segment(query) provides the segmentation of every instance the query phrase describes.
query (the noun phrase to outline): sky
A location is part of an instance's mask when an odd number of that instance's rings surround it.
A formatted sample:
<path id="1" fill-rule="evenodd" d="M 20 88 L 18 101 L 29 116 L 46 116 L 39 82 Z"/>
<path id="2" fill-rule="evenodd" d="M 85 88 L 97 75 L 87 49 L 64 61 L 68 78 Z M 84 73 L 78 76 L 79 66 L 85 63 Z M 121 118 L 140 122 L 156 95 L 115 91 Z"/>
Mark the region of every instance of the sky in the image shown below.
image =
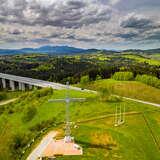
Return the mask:
<path id="1" fill-rule="evenodd" d="M 45 45 L 65 45 L 83 48 L 113 49 L 121 50 L 124 49 L 143 49 L 160 48 L 160 0 L 0 0 L 0 48 L 5 48 L 7 49 L 16 48 L 37 47 Z"/>

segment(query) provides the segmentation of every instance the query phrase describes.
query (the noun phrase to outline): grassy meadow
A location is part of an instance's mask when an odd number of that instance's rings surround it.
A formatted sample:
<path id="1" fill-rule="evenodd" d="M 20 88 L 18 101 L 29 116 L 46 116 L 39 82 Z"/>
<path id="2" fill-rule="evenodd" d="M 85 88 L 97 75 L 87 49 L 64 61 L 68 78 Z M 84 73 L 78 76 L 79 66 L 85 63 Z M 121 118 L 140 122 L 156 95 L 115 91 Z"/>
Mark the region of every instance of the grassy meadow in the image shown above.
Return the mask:
<path id="1" fill-rule="evenodd" d="M 136 159 L 148 160 L 152 159 L 157 160 L 159 159 L 159 150 L 157 145 L 154 141 L 154 139 L 151 134 L 150 127 L 152 128 L 154 136 L 156 137 L 156 141 L 159 141 L 159 129 L 160 125 L 159 120 L 159 109 L 152 106 L 129 101 L 121 99 L 115 99 L 109 95 L 104 95 L 73 91 L 69 92 L 71 97 L 82 97 L 86 98 L 86 102 L 71 102 L 70 109 L 72 125 L 72 134 L 75 138 L 75 141 L 83 147 L 84 152 L 83 156 L 60 157 L 56 159 L 68 159 L 66 160 L 82 159 L 86 160 L 90 159 L 101 160 L 110 159 L 115 160 L 119 159 L 128 160 L 138 160 Z M 0 145 L 0 156 L 0 160 L 26 159 L 29 153 L 36 145 L 40 140 L 42 136 L 50 130 L 59 130 L 61 135 L 64 135 L 65 103 L 56 102 L 52 103 L 48 102 L 49 99 L 64 98 L 66 93 L 66 90 L 59 91 L 48 89 L 43 89 L 41 90 L 36 90 L 29 92 L 21 93 L 21 97 L 16 101 L 10 104 L 3 106 L 0 117 Z M 114 127 L 115 114 L 116 106 L 126 106 L 126 112 L 131 113 L 126 116 L 126 123 L 123 125 L 118 127 Z M 143 114 L 145 114 L 145 116 L 150 126 L 146 125 Z M 31 144 L 34 137 L 35 143 Z M 30 143 L 32 146 L 27 147 Z"/>
<path id="2" fill-rule="evenodd" d="M 140 63 L 145 63 L 143 62 L 147 63 L 151 65 L 155 65 L 160 66 L 160 62 L 158 58 L 157 60 L 157 57 L 160 58 L 159 57 L 158 53 L 156 58 L 156 56 L 155 55 L 154 59 L 147 58 L 142 56 L 130 54 L 131 55 L 124 55 L 123 57 L 134 60 Z"/>
<path id="3" fill-rule="evenodd" d="M 107 88 L 109 90 L 114 94 L 120 95 L 121 96 L 125 96 L 131 98 L 135 98 L 141 100 L 147 101 L 160 104 L 160 90 L 156 88 L 149 86 L 140 82 L 134 81 L 118 81 L 111 79 L 102 79 L 104 80 L 93 81 L 89 83 L 85 84 L 85 87 L 91 89 L 95 90 L 99 90 Z M 82 84 L 80 84 L 77 86 L 84 87 Z"/>
<path id="4" fill-rule="evenodd" d="M 156 60 L 159 60 L 160 62 L 160 53 L 156 53 L 152 55 L 149 55 L 149 58 Z"/>

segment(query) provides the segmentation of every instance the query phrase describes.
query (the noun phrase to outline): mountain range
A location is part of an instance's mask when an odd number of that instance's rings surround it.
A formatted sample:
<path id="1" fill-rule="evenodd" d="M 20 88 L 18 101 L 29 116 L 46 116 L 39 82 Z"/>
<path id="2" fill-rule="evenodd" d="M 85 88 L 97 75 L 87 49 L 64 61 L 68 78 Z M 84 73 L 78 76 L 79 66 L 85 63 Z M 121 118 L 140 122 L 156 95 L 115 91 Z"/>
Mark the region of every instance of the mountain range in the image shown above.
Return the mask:
<path id="1" fill-rule="evenodd" d="M 30 48 L 14 49 L 0 49 L 0 54 L 3 55 L 7 55 L 22 54 L 39 53 L 55 55 L 72 55 L 77 54 L 94 53 L 99 51 L 103 51 L 105 53 L 114 53 L 119 51 L 111 50 L 106 50 L 90 49 L 86 49 L 78 48 L 67 46 L 52 46 L 46 45 L 48 46 L 44 46 L 37 48 Z M 160 49 L 156 49 L 142 50 L 136 50 L 132 49 L 130 50 L 126 50 L 122 52 L 131 52 L 142 53 L 144 52 L 149 54 L 154 53 L 159 53 L 160 51 Z"/>
<path id="2" fill-rule="evenodd" d="M 38 53 L 43 53 L 57 55 L 62 55 L 73 54 L 82 53 L 80 54 L 87 53 L 91 53 L 99 51 L 98 49 L 85 49 L 72 47 L 66 46 L 41 46 L 43 47 L 35 48 L 30 48 L 14 49 L 0 49 L 0 54 L 2 55 L 6 55 L 21 54 Z"/>

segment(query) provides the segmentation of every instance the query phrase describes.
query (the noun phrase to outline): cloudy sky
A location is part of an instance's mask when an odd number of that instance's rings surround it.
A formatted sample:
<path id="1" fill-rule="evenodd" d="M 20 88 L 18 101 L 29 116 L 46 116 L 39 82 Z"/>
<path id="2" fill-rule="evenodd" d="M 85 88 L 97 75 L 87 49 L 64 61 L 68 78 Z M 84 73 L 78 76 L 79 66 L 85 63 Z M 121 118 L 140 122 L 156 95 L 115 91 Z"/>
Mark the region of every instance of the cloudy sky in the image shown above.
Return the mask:
<path id="1" fill-rule="evenodd" d="M 66 45 L 85 48 L 94 48 L 117 49 L 139 48 L 143 49 L 152 48 L 160 48 L 160 0 L 0 0 L 0 48 L 13 48 L 34 47 L 38 47 L 44 45 Z"/>

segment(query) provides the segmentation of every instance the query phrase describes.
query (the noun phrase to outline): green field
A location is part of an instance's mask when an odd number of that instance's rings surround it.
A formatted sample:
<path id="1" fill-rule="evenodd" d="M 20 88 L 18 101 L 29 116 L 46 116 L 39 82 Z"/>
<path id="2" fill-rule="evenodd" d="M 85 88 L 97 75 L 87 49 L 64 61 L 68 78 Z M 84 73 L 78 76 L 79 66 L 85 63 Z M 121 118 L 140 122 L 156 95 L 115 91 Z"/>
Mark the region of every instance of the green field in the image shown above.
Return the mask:
<path id="1" fill-rule="evenodd" d="M 154 54 L 153 54 L 149 56 L 151 59 L 158 60 L 160 61 L 160 53 L 156 53 Z"/>
<path id="2" fill-rule="evenodd" d="M 128 159 L 135 160 L 139 159 L 146 160 L 155 159 L 153 160 L 158 160 L 160 152 L 157 145 L 154 141 L 154 139 L 151 134 L 150 128 L 146 124 L 143 114 L 144 114 L 150 126 L 157 141 L 159 142 L 160 129 L 159 113 L 160 109 L 156 108 L 152 106 L 129 101 L 124 100 L 110 101 L 104 100 L 98 95 L 91 94 L 74 91 L 70 92 L 71 97 L 85 97 L 87 98 L 86 102 L 75 102 L 70 105 L 71 115 L 71 121 L 75 123 L 79 128 L 72 127 L 72 134 L 75 138 L 76 142 L 82 146 L 84 151 L 83 156 L 77 157 L 62 157 L 58 159 L 74 160 L 75 159 L 98 159 L 102 160 L 109 159 L 115 160 L 119 159 L 128 160 Z M 65 98 L 65 91 L 53 91 L 50 89 L 44 89 L 42 90 L 37 90 L 30 92 L 23 93 L 18 100 L 10 104 L 3 106 L 3 111 L 0 117 L 0 159 L 2 160 L 25 159 L 29 153 L 44 134 L 51 130 L 60 130 L 61 134 L 64 134 L 65 104 L 63 103 L 49 103 L 47 99 L 54 98 Z M 114 114 L 117 106 L 126 106 L 126 111 L 131 114 L 126 116 L 126 123 L 123 125 L 118 127 L 114 127 Z M 26 114 L 29 107 L 36 108 L 36 112 L 29 114 L 33 116 L 26 120 Z M 36 141 L 29 148 L 25 147 L 31 142 L 34 137 Z M 22 154 L 23 150 L 26 153 Z"/>
<path id="3" fill-rule="evenodd" d="M 96 120 L 88 123 L 82 124 L 80 124 L 78 129 L 73 132 L 76 137 L 77 142 L 82 143 L 82 145 L 84 149 L 84 154 L 81 158 L 80 156 L 79 159 L 86 159 L 86 160 L 90 159 L 107 159 L 111 160 L 124 159 L 129 160 L 127 159 L 134 160 L 140 159 L 143 160 L 148 160 L 152 159 L 157 160 L 159 159 L 159 150 L 157 144 L 155 144 L 148 127 L 146 124 L 142 115 L 132 115 L 126 117 L 126 121 L 125 125 L 116 128 L 113 125 L 114 118 L 108 118 L 100 120 Z M 78 159 L 77 157 L 64 157 L 58 159 L 63 159 L 67 160 L 72 159 Z M 156 125 L 156 127 L 160 127 L 159 125 Z"/>
<path id="4" fill-rule="evenodd" d="M 150 65 L 155 65 L 159 66 L 160 65 L 160 61 L 158 60 L 147 58 L 137 55 L 129 54 L 131 55 L 124 55 L 123 57 L 134 60 L 140 63 L 144 63 L 144 62 L 149 64 Z"/>
<path id="5" fill-rule="evenodd" d="M 82 87 L 82 88 L 84 87 L 95 90 L 99 90 L 107 88 L 109 91 L 110 89 L 112 93 L 115 94 L 122 96 L 125 96 L 131 98 L 135 98 L 141 100 L 147 101 L 160 104 L 160 90 L 156 88 L 149 86 L 140 82 L 134 81 L 118 81 L 111 79 L 104 79 L 102 80 L 94 81 L 84 85 L 84 86 L 80 84 L 78 86 Z"/>

